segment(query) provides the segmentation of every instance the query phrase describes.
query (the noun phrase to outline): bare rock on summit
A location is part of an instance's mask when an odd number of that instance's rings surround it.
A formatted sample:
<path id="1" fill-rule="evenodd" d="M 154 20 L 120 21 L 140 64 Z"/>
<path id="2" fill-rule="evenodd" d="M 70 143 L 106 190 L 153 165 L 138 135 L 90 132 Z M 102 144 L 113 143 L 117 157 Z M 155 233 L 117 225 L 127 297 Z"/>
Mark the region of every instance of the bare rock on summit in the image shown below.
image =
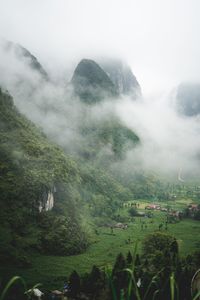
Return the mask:
<path id="1" fill-rule="evenodd" d="M 111 80 L 114 84 L 118 93 L 123 95 L 127 95 L 132 96 L 136 98 L 141 96 L 141 88 L 134 74 L 133 74 L 131 69 L 127 64 L 120 60 L 110 59 L 103 59 L 100 64 L 103 69 L 108 75 Z"/>

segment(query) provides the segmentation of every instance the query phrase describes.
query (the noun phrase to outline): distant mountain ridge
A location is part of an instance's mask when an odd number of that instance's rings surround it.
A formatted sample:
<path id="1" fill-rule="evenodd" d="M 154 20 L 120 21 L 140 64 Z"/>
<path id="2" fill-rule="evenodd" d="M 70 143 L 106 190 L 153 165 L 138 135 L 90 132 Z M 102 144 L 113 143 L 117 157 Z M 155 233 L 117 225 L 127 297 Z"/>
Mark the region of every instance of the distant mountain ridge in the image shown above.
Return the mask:
<path id="1" fill-rule="evenodd" d="M 102 59 L 104 60 L 100 61 L 100 65 L 103 69 L 108 75 L 114 84 L 118 93 L 119 94 L 133 96 L 134 98 L 141 97 L 141 88 L 134 74 L 133 74 L 131 69 L 127 64 L 120 60 L 114 59 Z"/>
<path id="2" fill-rule="evenodd" d="M 195 116 L 200 114 L 200 83 L 183 83 L 178 86 L 177 90 L 175 103 L 177 111 L 181 114 L 190 117 Z"/>
<path id="3" fill-rule="evenodd" d="M 0 46 L 7 52 L 13 52 L 14 56 L 15 54 L 18 59 L 27 59 L 27 63 L 31 69 L 36 71 L 40 73 L 44 79 L 48 79 L 48 74 L 35 56 L 25 48 L 18 44 L 13 43 L 13 42 L 2 39 L 0 41 Z"/>

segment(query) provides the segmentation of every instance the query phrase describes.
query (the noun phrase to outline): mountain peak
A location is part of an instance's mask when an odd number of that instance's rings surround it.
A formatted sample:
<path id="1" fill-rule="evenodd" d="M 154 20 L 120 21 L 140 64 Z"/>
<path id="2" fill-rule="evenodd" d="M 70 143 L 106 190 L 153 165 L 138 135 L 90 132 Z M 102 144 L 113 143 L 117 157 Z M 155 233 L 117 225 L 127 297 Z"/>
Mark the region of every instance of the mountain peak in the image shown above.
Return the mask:
<path id="1" fill-rule="evenodd" d="M 19 44 L 14 43 L 10 41 L 4 40 L 6 39 L 1 39 L 0 42 L 0 47 L 5 50 L 4 51 L 8 52 L 12 52 L 16 57 L 18 59 L 25 59 L 26 61 L 26 62 L 31 69 L 40 73 L 44 79 L 48 79 L 48 75 L 46 71 L 45 71 L 43 67 L 35 56 L 29 51 L 25 48 Z"/>
<path id="2" fill-rule="evenodd" d="M 86 103 L 91 103 L 98 102 L 106 97 L 110 97 L 117 96 L 118 94 L 113 83 L 109 77 L 103 69 L 94 61 L 90 59 L 82 59 L 77 66 L 74 72 L 71 82 L 73 85 L 75 93 Z"/>

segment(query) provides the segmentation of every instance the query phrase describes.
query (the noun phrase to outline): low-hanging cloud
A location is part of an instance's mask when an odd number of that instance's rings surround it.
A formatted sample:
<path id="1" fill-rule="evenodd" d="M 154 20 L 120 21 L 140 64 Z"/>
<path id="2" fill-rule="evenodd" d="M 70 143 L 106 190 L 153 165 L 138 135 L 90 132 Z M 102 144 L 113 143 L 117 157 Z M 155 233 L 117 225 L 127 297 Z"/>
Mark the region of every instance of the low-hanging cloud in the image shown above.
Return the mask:
<path id="1" fill-rule="evenodd" d="M 156 172 L 168 175 L 176 175 L 179 180 L 188 175 L 196 176 L 199 168 L 200 144 L 199 116 L 190 118 L 179 116 L 172 104 L 171 94 L 160 97 L 145 98 L 134 101 L 128 97 L 122 97 L 117 99 L 107 100 L 101 103 L 90 106 L 84 104 L 76 97 L 72 96 L 73 92 L 72 87 L 62 80 L 60 83 L 45 79 L 39 71 L 31 69 L 29 58 L 25 57 L 17 57 L 14 51 L 6 51 L 0 46 L 0 67 L 1 71 L 0 76 L 0 86 L 9 91 L 14 98 L 15 103 L 19 110 L 35 123 L 43 128 L 44 132 L 54 141 L 70 152 L 75 153 L 80 146 L 85 143 L 85 138 L 80 134 L 80 129 L 83 124 L 100 121 L 108 120 L 110 116 L 115 115 L 128 127 L 136 133 L 140 139 L 140 145 L 131 150 L 127 151 L 125 159 L 117 164 L 121 169 L 132 168 L 133 172 L 140 170 L 151 172 Z M 102 148 L 102 153 L 111 153 L 109 146 Z"/>
<path id="2" fill-rule="evenodd" d="M 134 150 L 127 153 L 127 163 L 132 163 L 132 167 L 138 166 L 138 161 L 140 168 L 147 171 L 161 172 L 164 174 L 174 176 L 175 174 L 180 181 L 181 177 L 180 172 L 186 176 L 189 175 L 195 177 L 199 170 L 200 138 L 199 117 L 188 118 L 184 116 L 179 115 L 172 104 L 172 95 L 170 92 L 169 95 L 147 99 L 143 99 L 142 101 L 133 102 L 126 98 L 119 102 L 117 108 L 118 114 L 126 125 L 137 133 L 141 140 L 141 145 Z"/>

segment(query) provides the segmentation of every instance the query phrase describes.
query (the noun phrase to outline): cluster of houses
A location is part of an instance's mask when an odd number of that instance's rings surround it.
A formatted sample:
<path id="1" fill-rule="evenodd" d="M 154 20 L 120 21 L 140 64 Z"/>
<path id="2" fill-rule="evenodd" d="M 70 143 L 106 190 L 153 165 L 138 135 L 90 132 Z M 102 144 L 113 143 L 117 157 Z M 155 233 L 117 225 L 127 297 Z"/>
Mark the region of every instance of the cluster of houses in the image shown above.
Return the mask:
<path id="1" fill-rule="evenodd" d="M 149 204 L 151 205 L 147 205 L 145 208 L 145 210 L 153 210 L 166 211 L 167 213 L 168 209 L 160 206 L 161 205 L 155 204 Z"/>
<path id="2" fill-rule="evenodd" d="M 181 211 L 171 210 L 168 214 L 169 219 L 170 217 L 174 219 L 175 220 L 181 220 L 183 217 L 183 212 Z"/>
<path id="3" fill-rule="evenodd" d="M 198 204 L 190 203 L 187 207 L 186 211 L 187 215 L 188 216 L 193 218 L 197 212 L 198 213 L 200 210 L 200 205 Z"/>
<path id="4" fill-rule="evenodd" d="M 194 204 L 192 203 L 188 205 L 188 209 L 192 212 L 195 212 L 200 210 L 200 206 L 198 204 Z"/>
<path id="5" fill-rule="evenodd" d="M 174 219 L 181 220 L 185 213 L 182 212 L 184 211 L 175 210 L 170 208 L 166 208 L 162 207 L 158 204 L 150 204 L 145 207 L 145 210 L 154 210 L 167 212 L 169 217 L 176 218 Z M 194 217 L 195 213 L 200 211 L 200 205 L 198 204 L 191 203 L 187 206 L 188 216 L 193 217 Z"/>
<path id="6" fill-rule="evenodd" d="M 146 205 L 145 208 L 145 212 L 138 212 L 137 216 L 144 217 L 146 216 L 149 217 L 150 211 L 159 211 L 166 212 L 168 220 L 174 222 L 181 220 L 184 216 L 194 218 L 197 212 L 200 212 L 200 204 L 191 203 L 187 206 L 185 210 L 181 211 L 182 210 L 176 210 L 169 207 L 163 207 L 159 204 L 149 203 L 151 204 Z M 123 204 L 124 207 L 132 207 L 136 208 L 136 209 L 140 207 L 140 204 L 135 202 L 130 201 Z M 114 228 L 121 228 L 125 229 L 126 227 L 121 223 L 117 223 Z M 149 211 L 148 213 L 146 212 Z"/>
<path id="7" fill-rule="evenodd" d="M 183 216 L 183 212 L 178 210 L 174 210 L 170 208 L 161 207 L 160 205 L 156 204 L 150 204 L 145 207 L 145 210 L 153 210 L 166 212 L 168 213 L 168 217 L 169 219 L 172 218 L 177 220 L 181 220 L 181 219 Z"/>
<path id="8" fill-rule="evenodd" d="M 112 228 L 125 229 L 129 228 L 128 227 L 128 225 L 123 223 L 117 223 L 114 225 L 112 225 Z"/>

